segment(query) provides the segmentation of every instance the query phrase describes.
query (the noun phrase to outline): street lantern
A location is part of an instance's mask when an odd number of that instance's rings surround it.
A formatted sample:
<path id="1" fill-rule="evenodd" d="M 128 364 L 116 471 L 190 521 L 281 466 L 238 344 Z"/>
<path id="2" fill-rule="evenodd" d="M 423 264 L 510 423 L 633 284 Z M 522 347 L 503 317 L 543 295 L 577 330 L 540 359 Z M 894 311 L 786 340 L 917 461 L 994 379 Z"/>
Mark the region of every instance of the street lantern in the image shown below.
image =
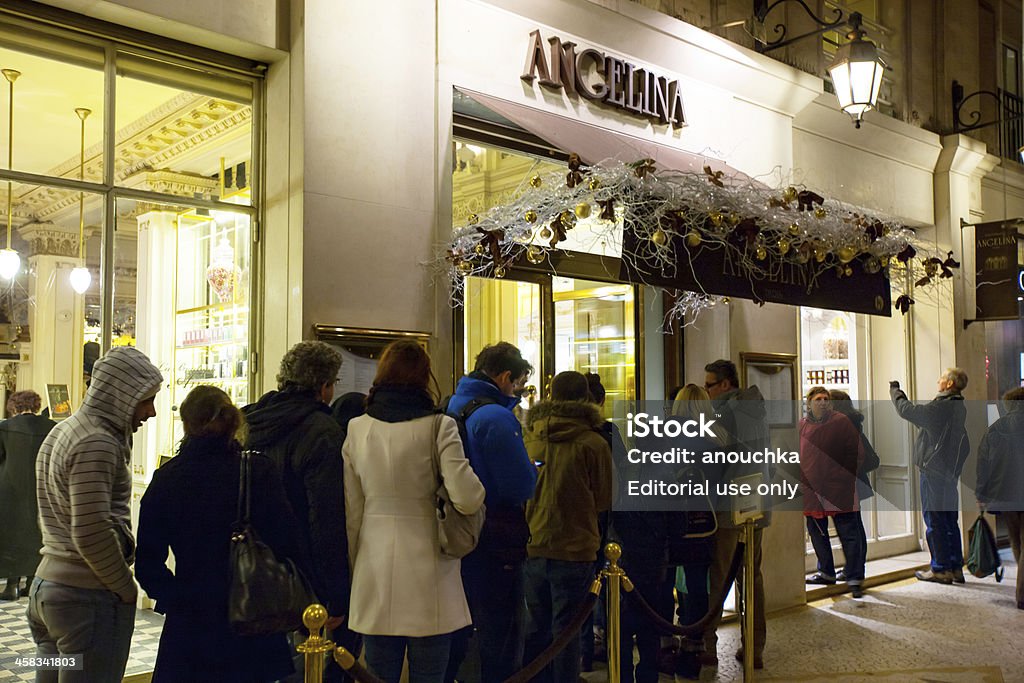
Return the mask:
<path id="1" fill-rule="evenodd" d="M 854 118 L 855 126 L 859 129 L 864 113 L 876 106 L 885 65 L 879 57 L 875 45 L 864 38 L 864 32 L 861 28 L 862 17 L 860 13 L 854 12 L 849 16 L 850 32 L 846 35 L 850 42 L 839 47 L 832 64 L 828 69 L 841 109 Z"/>

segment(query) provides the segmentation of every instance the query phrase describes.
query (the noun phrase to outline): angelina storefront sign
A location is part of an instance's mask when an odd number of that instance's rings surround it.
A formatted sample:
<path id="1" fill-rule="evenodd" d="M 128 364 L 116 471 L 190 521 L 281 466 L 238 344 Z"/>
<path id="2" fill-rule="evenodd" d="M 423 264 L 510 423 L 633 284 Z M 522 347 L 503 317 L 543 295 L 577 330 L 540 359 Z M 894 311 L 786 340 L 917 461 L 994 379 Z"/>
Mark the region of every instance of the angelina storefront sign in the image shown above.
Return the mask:
<path id="1" fill-rule="evenodd" d="M 976 311 L 975 320 L 1000 320 L 1017 319 L 1019 315 L 1018 301 L 1019 291 L 1018 243 L 1017 220 L 985 223 L 975 225 L 976 257 Z"/>
<path id="2" fill-rule="evenodd" d="M 530 40 L 523 72 L 521 79 L 532 84 L 536 78 L 542 86 L 554 89 L 563 89 L 570 95 L 580 95 L 589 100 L 602 102 L 637 116 L 648 117 L 677 128 L 686 125 L 680 85 L 678 81 L 592 48 L 587 48 L 577 52 L 575 43 L 552 37 L 548 39 L 549 47 L 546 53 L 539 29 L 530 32 Z"/>

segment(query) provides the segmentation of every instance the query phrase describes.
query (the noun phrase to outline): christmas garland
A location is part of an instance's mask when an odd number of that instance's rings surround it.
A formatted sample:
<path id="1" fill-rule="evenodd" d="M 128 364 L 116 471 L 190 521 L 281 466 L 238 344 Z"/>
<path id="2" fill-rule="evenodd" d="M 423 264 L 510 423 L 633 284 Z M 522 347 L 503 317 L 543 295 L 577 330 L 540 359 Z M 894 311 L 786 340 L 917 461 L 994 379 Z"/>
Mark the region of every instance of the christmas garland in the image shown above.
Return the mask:
<path id="1" fill-rule="evenodd" d="M 917 288 L 951 277 L 958 266 L 951 253 L 933 255 L 915 233 L 894 218 L 855 209 L 802 187 L 770 188 L 746 177 L 731 177 L 707 167 L 700 173 L 658 169 L 651 158 L 628 164 L 612 160 L 588 167 L 572 154 L 567 171 L 530 176 L 526 190 L 514 201 L 468 217 L 465 226 L 455 229 L 436 262 L 450 282 L 453 305 L 460 301 L 465 276 L 505 277 L 511 264 L 522 258 L 533 264 L 545 263 L 580 220 L 589 220 L 600 238 L 614 244 L 620 237 L 618 222 L 635 236 L 633 252 L 624 248 L 621 256 L 644 281 L 644 273 L 669 272 L 682 264 L 676 245 L 681 244 L 692 254 L 704 249 L 724 249 L 750 272 L 763 274 L 791 263 L 807 269 L 811 288 L 821 277 L 851 277 L 854 268 L 888 277 L 895 295 L 892 307 L 906 314 L 913 303 L 911 283 Z M 680 292 L 660 287 L 674 296 L 674 304 L 666 318 L 666 326 L 678 320 L 692 322 L 700 312 L 727 299 L 704 291 Z"/>

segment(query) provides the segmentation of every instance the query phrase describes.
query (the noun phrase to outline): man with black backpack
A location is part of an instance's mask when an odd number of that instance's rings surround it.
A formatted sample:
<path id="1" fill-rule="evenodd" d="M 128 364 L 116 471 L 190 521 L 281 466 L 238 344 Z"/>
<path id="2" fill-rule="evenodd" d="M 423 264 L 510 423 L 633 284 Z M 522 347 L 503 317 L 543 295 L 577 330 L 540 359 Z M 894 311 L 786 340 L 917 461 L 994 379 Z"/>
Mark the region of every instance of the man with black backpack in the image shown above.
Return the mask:
<path id="1" fill-rule="evenodd" d="M 477 355 L 474 371 L 460 379 L 446 409 L 459 425 L 467 457 L 486 491 L 486 518 L 477 549 L 462 559 L 462 577 L 478 641 L 482 683 L 496 683 L 504 680 L 521 667 L 523 641 L 520 607 L 523 601 L 522 570 L 529 534 L 524 505 L 533 495 L 538 473 L 525 448 L 520 423 L 512 411 L 519 401 L 519 394 L 533 369 L 513 344 L 501 342 L 486 347 Z M 447 681 L 453 680 L 466 653 L 469 635 L 468 631 L 453 638 Z"/>

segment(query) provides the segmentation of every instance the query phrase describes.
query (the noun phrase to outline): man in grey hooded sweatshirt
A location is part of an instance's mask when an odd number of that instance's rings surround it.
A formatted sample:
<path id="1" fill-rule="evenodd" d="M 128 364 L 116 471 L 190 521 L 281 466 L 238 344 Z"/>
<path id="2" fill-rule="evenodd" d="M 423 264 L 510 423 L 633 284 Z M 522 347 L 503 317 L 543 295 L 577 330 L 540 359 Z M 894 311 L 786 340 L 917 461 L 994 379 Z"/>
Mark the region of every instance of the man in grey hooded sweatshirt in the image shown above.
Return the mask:
<path id="1" fill-rule="evenodd" d="M 28 620 L 39 657 L 79 655 L 80 670 L 61 672 L 61 683 L 121 681 L 126 666 L 134 627 L 137 590 L 130 567 L 134 560 L 135 542 L 130 525 L 131 474 L 130 469 L 132 434 L 147 420 L 155 415 L 154 399 L 164 379 L 159 371 L 143 353 L 132 347 L 116 347 L 95 363 L 88 391 L 79 410 L 52 430 L 40 448 L 36 466 L 38 503 L 43 544 L 41 560 L 29 594 Z"/>

